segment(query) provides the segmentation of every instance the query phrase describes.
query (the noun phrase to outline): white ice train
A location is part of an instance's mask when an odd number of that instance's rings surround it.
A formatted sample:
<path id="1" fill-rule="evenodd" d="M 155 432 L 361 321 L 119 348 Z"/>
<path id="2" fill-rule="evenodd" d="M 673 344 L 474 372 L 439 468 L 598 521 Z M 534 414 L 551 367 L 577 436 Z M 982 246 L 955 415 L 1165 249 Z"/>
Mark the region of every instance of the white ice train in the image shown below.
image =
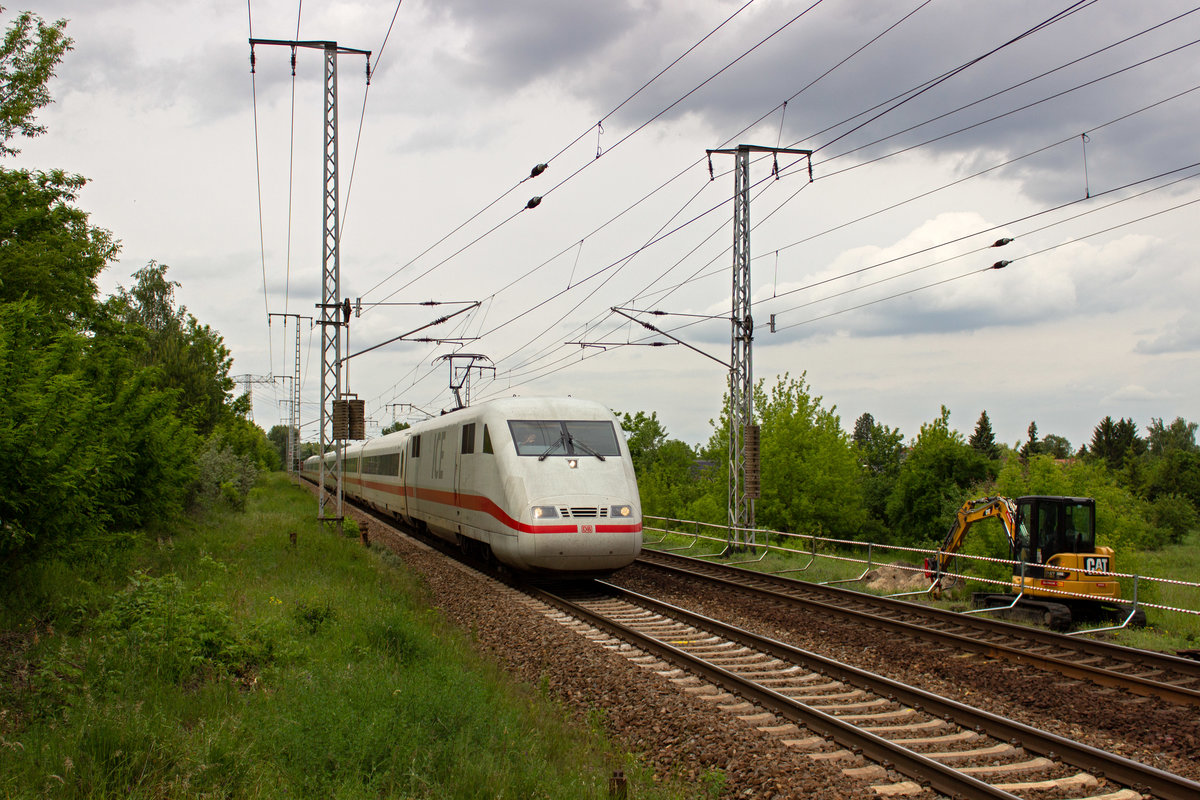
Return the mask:
<path id="1" fill-rule="evenodd" d="M 344 456 L 344 493 L 469 550 L 488 555 L 520 572 L 605 574 L 632 563 L 642 547 L 642 521 L 638 488 L 628 448 L 614 415 L 599 403 L 569 398 L 513 398 L 490 401 L 415 424 L 412 428 L 347 447 Z M 302 465 L 305 476 L 317 481 L 321 457 L 313 456 Z M 325 456 L 328 471 L 334 460 L 332 453 Z"/>

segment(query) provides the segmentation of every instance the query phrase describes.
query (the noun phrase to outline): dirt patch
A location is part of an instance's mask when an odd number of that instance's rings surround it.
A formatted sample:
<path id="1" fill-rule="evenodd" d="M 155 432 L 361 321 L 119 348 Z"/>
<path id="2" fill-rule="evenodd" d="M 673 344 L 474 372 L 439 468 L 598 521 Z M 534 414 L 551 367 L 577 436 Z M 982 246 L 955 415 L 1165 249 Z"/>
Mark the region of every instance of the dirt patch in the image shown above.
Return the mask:
<path id="1" fill-rule="evenodd" d="M 909 591 L 918 591 L 928 588 L 930 583 L 924 572 L 924 568 L 901 561 L 897 561 L 867 572 L 863 579 L 864 586 L 870 590 L 891 593 Z"/>

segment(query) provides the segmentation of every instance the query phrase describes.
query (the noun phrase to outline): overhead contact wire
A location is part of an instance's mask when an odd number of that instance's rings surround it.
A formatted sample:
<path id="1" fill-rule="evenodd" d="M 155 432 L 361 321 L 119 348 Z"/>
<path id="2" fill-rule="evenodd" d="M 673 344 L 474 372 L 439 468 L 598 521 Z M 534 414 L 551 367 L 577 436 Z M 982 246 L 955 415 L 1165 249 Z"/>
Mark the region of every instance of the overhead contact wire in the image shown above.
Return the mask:
<path id="1" fill-rule="evenodd" d="M 260 146 L 259 141 L 256 89 L 256 78 L 253 68 L 253 52 L 251 73 L 252 95 L 252 110 L 254 133 L 257 200 L 259 221 L 260 257 L 263 291 L 264 313 L 267 320 L 269 367 L 270 374 L 273 374 L 273 338 L 270 323 L 270 316 L 266 272 L 264 217 L 262 191 Z M 250 38 L 253 38 L 251 1 L 247 0 L 248 26 Z"/>

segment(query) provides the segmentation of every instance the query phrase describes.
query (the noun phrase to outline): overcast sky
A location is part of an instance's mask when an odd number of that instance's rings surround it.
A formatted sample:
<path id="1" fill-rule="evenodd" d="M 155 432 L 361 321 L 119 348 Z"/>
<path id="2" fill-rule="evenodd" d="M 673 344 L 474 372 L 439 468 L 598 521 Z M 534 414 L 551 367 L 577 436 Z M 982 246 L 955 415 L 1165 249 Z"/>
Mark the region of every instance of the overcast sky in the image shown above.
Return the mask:
<path id="1" fill-rule="evenodd" d="M 1101 0 L 826 0 L 818 3 L 763 0 L 442 0 L 327 2 L 204 0 L 177 3 L 76 0 L 9 3 L 2 20 L 27 7 L 47 19 L 67 18 L 75 44 L 50 86 L 56 102 L 39 114 L 48 131 L 5 165 L 76 172 L 91 179 L 78 203 L 124 243 L 119 259 L 100 279 L 107 294 L 152 259 L 167 264 L 188 310 L 223 334 L 239 375 L 291 375 L 296 329 L 267 312 L 315 316 L 321 277 L 322 56 L 318 50 L 299 50 L 294 81 L 287 48 L 260 46 L 252 77 L 248 38 L 327 40 L 373 52 L 369 91 L 361 55 L 339 59 L 342 295 L 363 304 L 350 326 L 352 353 L 465 307 L 374 304 L 478 300 L 482 305 L 424 333 L 468 338 L 461 350 L 490 356 L 497 372 L 473 379 L 472 400 L 511 394 L 569 394 L 596 399 L 619 411 L 656 411 L 671 435 L 693 444 L 707 440 L 725 392 L 729 360 L 733 158 L 704 152 L 741 143 L 813 150 L 811 164 L 795 157 L 756 160 L 751 169 L 755 378 L 802 374 L 849 430 L 862 412 L 913 437 L 947 405 L 953 426 L 968 435 L 985 409 L 1001 442 L 1022 441 L 1031 422 L 1080 446 L 1103 416 L 1200 420 L 1200 278 L 1195 267 L 1200 200 L 1200 17 L 1189 2 Z M 350 361 L 348 382 L 378 426 L 407 416 L 397 402 L 435 411 L 451 406 L 446 344 L 393 343 Z M 315 439 L 321 335 L 301 325 L 304 438 Z M 644 316 L 695 348 L 621 346 L 625 342 L 668 341 L 609 311 L 612 306 L 700 316 Z M 285 419 L 283 383 L 254 386 L 254 419 L 266 429 Z M 543 161 L 546 173 L 521 182 Z"/>

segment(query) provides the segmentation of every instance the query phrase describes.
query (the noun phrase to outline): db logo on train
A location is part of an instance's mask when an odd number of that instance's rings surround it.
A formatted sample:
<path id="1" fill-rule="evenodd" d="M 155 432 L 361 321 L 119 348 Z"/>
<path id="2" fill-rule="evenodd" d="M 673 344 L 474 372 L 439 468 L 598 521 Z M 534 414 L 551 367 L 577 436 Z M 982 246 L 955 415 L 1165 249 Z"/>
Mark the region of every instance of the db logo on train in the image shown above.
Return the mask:
<path id="1" fill-rule="evenodd" d="M 1084 559 L 1084 568 L 1086 572 L 1109 572 L 1109 561 L 1108 557 L 1088 557 Z"/>
<path id="2" fill-rule="evenodd" d="M 579 529 L 580 533 L 589 534 L 594 533 L 595 529 L 594 525 L 588 524 L 580 524 Z"/>

